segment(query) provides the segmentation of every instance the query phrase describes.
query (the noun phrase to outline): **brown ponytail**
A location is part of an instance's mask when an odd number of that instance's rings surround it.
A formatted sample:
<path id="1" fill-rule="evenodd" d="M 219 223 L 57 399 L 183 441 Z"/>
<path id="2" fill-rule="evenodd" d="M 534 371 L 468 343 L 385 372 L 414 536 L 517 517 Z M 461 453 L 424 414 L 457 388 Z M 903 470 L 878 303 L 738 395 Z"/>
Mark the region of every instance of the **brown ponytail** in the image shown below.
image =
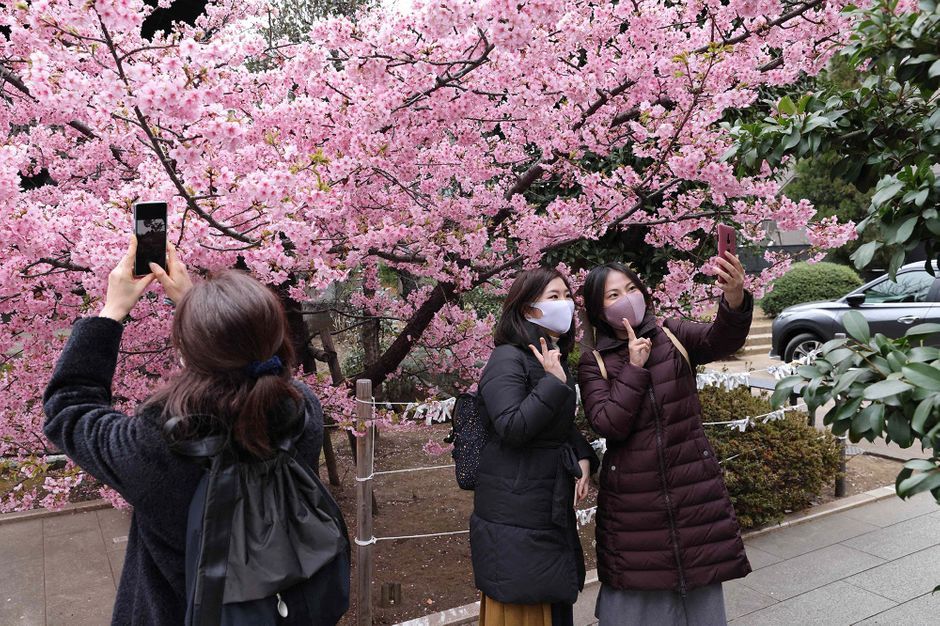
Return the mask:
<path id="1" fill-rule="evenodd" d="M 277 296 L 268 288 L 244 272 L 227 270 L 214 274 L 194 286 L 178 304 L 173 325 L 173 341 L 182 356 L 184 367 L 178 375 L 149 399 L 147 405 L 162 405 L 163 419 L 182 418 L 174 437 L 194 436 L 207 426 L 188 419 L 197 416 L 209 419 L 209 428 L 216 430 L 220 427 L 230 432 L 233 440 L 241 449 L 256 457 L 263 458 L 271 454 L 273 437 L 289 427 L 288 421 L 297 416 L 303 398 L 291 382 L 294 359 L 285 312 Z M 264 362 L 277 355 L 282 365 L 280 371 L 257 376 L 250 366 L 253 362 Z"/>

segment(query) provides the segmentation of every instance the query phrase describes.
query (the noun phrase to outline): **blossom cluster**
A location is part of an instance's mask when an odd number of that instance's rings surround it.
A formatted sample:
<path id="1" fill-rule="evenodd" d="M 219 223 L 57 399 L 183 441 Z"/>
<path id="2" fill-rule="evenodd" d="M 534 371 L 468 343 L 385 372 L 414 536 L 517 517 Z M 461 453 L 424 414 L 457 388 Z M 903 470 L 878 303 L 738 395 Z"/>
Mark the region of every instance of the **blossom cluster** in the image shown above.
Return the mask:
<path id="1" fill-rule="evenodd" d="M 456 373 L 469 378 L 489 351 L 491 320 L 460 300 L 474 288 L 498 292 L 517 268 L 537 264 L 546 252 L 582 238 L 651 223 L 650 244 L 686 250 L 721 221 L 739 225 L 743 243 L 760 243 L 762 221 L 783 218 L 790 227 L 804 227 L 814 213 L 806 202 L 779 201 L 776 171 L 740 179 L 722 157 L 732 143 L 716 122 L 731 109 L 751 105 L 762 86 L 784 85 L 821 68 L 847 30 L 844 0 L 825 2 L 777 0 L 590 2 L 586 0 L 418 0 L 411 12 L 381 9 L 317 22 L 301 42 L 270 40 L 265 31 L 267 4 L 259 0 L 213 0 L 197 20 L 144 40 L 139 29 L 149 10 L 141 0 L 39 0 L 3 4 L 0 22 L 10 33 L 0 43 L 5 97 L 0 109 L 0 350 L 0 456 L 15 457 L 43 450 L 41 394 L 72 321 L 100 310 L 107 273 L 124 252 L 136 200 L 164 198 L 169 202 L 170 237 L 194 272 L 242 264 L 299 302 L 356 271 L 371 277 L 384 265 L 412 277 L 418 287 L 405 295 L 382 289 L 355 298 L 354 306 L 398 320 L 402 349 L 375 376 L 390 377 L 410 355 L 425 352 L 433 374 Z M 129 410 L 178 365 L 167 338 L 172 313 L 151 290 L 127 326 L 115 383 L 116 399 Z M 658 292 L 663 304 L 695 308 L 714 296 L 698 265 L 676 261 Z M 352 424 L 356 406 L 346 393 L 311 375 L 328 410 L 343 424 Z M 827 221 L 811 231 L 814 245 L 824 249 L 844 242 L 852 227 Z M 544 202 L 532 189 L 549 180 L 564 191 Z M 599 171 L 585 163 L 617 152 L 620 165 Z M 48 185 L 21 187 L 18 178 L 43 175 Z M 776 270 L 751 279 L 757 291 Z"/>

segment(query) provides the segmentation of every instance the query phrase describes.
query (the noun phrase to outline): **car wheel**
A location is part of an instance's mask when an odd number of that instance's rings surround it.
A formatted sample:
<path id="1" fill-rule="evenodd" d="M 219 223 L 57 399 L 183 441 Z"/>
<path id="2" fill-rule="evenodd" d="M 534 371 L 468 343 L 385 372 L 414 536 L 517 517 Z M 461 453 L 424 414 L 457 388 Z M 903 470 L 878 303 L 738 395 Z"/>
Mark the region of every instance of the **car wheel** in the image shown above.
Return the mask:
<path id="1" fill-rule="evenodd" d="M 787 345 L 784 354 L 786 362 L 791 362 L 795 360 L 800 359 L 819 349 L 822 343 L 817 336 L 809 333 L 803 333 L 797 335 L 790 340 Z"/>

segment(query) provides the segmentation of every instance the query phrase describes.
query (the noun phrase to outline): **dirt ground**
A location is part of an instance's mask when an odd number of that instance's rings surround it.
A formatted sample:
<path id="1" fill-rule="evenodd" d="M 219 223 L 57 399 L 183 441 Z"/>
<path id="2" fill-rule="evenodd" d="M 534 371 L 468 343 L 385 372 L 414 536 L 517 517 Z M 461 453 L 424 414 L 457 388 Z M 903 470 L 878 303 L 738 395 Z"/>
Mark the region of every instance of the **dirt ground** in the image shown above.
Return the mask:
<path id="1" fill-rule="evenodd" d="M 468 536 L 464 534 L 450 537 L 383 541 L 376 544 L 372 595 L 375 624 L 392 624 L 477 601 L 480 597 L 473 585 Z M 374 519 L 374 533 L 377 537 L 446 532 L 466 529 L 472 508 L 472 493 L 457 488 L 452 468 L 376 477 L 375 488 L 379 510 Z M 449 426 L 439 425 L 409 433 L 387 433 L 380 436 L 375 458 L 375 471 L 450 464 L 450 454 L 431 458 L 420 449 L 430 437 L 440 442 L 449 430 Z M 858 455 L 847 459 L 846 495 L 853 495 L 893 483 L 902 463 L 866 455 Z M 333 433 L 343 485 L 332 489 L 349 523 L 351 536 L 355 533 L 355 482 L 351 456 L 346 438 Z M 579 530 L 589 570 L 595 567 L 594 522 Z M 396 606 L 381 606 L 382 584 L 401 584 L 401 603 Z M 827 486 L 816 504 L 834 500 L 833 487 Z M 578 508 L 586 508 L 596 505 L 596 491 L 591 494 Z M 346 625 L 354 624 L 355 609 L 354 605 L 342 623 Z M 354 596 L 356 576 L 354 558 L 353 586 Z M 321 467 L 321 474 L 326 482 L 326 469 Z"/>
<path id="2" fill-rule="evenodd" d="M 480 598 L 473 584 L 468 534 L 447 537 L 381 541 L 374 548 L 375 557 L 372 595 L 375 624 L 393 624 L 416 617 L 470 603 Z M 467 530 L 472 509 L 473 493 L 458 489 L 452 468 L 376 477 L 374 486 L 379 512 L 374 518 L 374 533 L 377 537 L 398 536 Z M 375 456 L 375 471 L 451 464 L 450 453 L 433 458 L 421 450 L 430 437 L 440 442 L 450 430 L 449 425 L 437 425 L 414 432 L 380 435 Z M 351 536 L 355 534 L 355 482 L 350 451 L 345 436 L 333 434 L 343 485 L 332 490 L 346 517 Z M 593 546 L 594 526 L 592 522 L 580 531 L 588 569 L 595 567 Z M 396 606 L 381 606 L 382 584 L 401 584 L 401 603 Z M 597 494 L 593 492 L 578 507 L 594 507 Z M 355 624 L 355 605 L 341 624 Z M 353 592 L 355 597 L 356 572 L 353 558 Z M 326 469 L 322 466 L 321 475 L 326 483 Z"/>

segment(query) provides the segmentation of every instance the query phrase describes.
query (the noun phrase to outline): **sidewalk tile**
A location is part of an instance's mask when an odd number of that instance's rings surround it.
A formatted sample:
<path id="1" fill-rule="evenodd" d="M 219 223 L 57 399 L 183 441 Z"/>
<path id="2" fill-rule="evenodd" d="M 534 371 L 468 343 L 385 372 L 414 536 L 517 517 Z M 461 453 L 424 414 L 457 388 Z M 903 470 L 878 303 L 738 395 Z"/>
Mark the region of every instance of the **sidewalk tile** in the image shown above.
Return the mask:
<path id="1" fill-rule="evenodd" d="M 925 626 L 929 624 L 935 624 L 940 613 L 940 594 L 927 594 L 921 596 L 868 618 L 864 621 L 858 622 L 856 626 Z"/>
<path id="2" fill-rule="evenodd" d="M 884 560 L 840 544 L 836 544 L 761 569 L 751 573 L 745 580 L 746 586 L 778 600 L 784 600 L 882 564 Z"/>
<path id="3" fill-rule="evenodd" d="M 98 530 L 98 518 L 95 511 L 77 513 L 60 515 L 43 519 L 43 533 L 46 538 L 59 535 L 79 533 L 93 529 Z"/>
<path id="4" fill-rule="evenodd" d="M 45 579 L 48 592 L 47 604 L 53 604 L 56 598 L 63 597 L 77 600 L 86 595 L 109 587 L 114 592 L 114 581 L 109 560 L 100 535 L 100 530 L 96 529 L 68 535 L 45 536 L 44 548 Z"/>
<path id="5" fill-rule="evenodd" d="M 930 591 L 940 582 L 940 544 L 857 574 L 847 579 L 847 582 L 884 596 L 897 602 L 905 602 Z"/>
<path id="6" fill-rule="evenodd" d="M 882 527 L 889 526 L 916 517 L 940 511 L 940 508 L 929 493 L 922 493 L 908 500 L 904 500 L 894 497 L 846 511 L 843 515 L 866 523 Z"/>
<path id="7" fill-rule="evenodd" d="M 848 625 L 892 607 L 894 603 L 882 597 L 841 581 L 840 580 L 785 601 L 744 616 L 731 622 L 732 626 L 807 626 L 811 625 L 830 626 Z"/>
<path id="8" fill-rule="evenodd" d="M 0 624 L 13 624 L 25 626 L 45 626 L 44 608 L 44 593 L 42 548 L 42 523 L 40 519 L 0 526 Z"/>
<path id="9" fill-rule="evenodd" d="M 125 556 L 125 552 L 122 548 L 121 550 L 114 550 L 108 551 L 108 556 L 115 587 L 115 589 L 119 585 L 124 563 Z"/>
<path id="10" fill-rule="evenodd" d="M 574 625 L 588 625 L 597 622 L 595 615 L 596 600 L 600 589 L 600 583 L 586 586 L 579 596 L 573 610 Z"/>
<path id="11" fill-rule="evenodd" d="M 127 545 L 122 543 L 116 544 L 113 539 L 127 536 L 129 528 L 131 515 L 129 511 L 125 511 L 113 509 L 103 509 L 96 512 L 106 547 L 110 550 Z"/>
<path id="12" fill-rule="evenodd" d="M 749 541 L 746 544 L 746 550 L 747 556 L 751 564 L 753 570 L 757 570 L 780 561 L 783 560 L 782 558 L 751 545 Z"/>
<path id="13" fill-rule="evenodd" d="M 774 604 L 778 601 L 766 595 L 749 588 L 740 580 L 733 580 L 723 584 L 727 619 L 732 620 Z"/>
<path id="14" fill-rule="evenodd" d="M 836 514 L 826 517 L 789 527 L 755 537 L 746 542 L 747 548 L 752 546 L 786 559 L 810 552 L 814 550 L 838 543 L 850 538 L 877 530 L 876 526 Z"/>
<path id="15" fill-rule="evenodd" d="M 940 512 L 913 518 L 842 542 L 844 545 L 860 550 L 887 560 L 893 560 L 912 553 L 940 543 Z"/>

